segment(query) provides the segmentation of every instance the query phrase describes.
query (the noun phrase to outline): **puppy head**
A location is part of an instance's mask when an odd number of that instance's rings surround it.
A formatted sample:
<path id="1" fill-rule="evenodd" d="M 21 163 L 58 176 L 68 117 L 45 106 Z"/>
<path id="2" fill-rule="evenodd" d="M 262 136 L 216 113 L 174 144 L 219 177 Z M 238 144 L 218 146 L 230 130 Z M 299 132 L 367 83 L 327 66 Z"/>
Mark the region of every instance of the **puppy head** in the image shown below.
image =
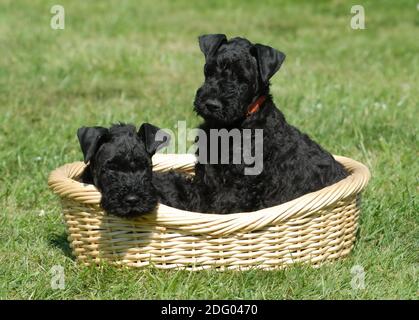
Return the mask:
<path id="1" fill-rule="evenodd" d="M 268 46 L 257 44 L 253 44 L 246 39 L 240 38 L 234 38 L 227 41 L 226 36 L 221 33 L 199 36 L 199 45 L 205 56 L 205 65 L 204 69 L 205 81 L 197 91 L 194 103 L 195 111 L 206 120 L 212 120 L 224 124 L 230 124 L 244 118 L 248 110 L 249 105 L 256 100 L 259 96 L 269 94 L 269 79 L 277 72 L 285 58 L 283 53 Z"/>
<path id="2" fill-rule="evenodd" d="M 143 124 L 137 134 L 135 126 L 122 124 L 113 126 L 109 129 L 101 127 L 83 127 L 78 130 L 77 134 L 84 157 L 84 161 L 90 165 L 85 169 L 89 171 L 93 183 L 102 193 L 101 205 L 107 212 L 124 217 L 132 217 L 150 212 L 156 207 L 158 199 L 152 181 L 152 164 L 151 157 L 158 149 L 168 143 L 169 136 L 155 126 L 148 124 Z"/>

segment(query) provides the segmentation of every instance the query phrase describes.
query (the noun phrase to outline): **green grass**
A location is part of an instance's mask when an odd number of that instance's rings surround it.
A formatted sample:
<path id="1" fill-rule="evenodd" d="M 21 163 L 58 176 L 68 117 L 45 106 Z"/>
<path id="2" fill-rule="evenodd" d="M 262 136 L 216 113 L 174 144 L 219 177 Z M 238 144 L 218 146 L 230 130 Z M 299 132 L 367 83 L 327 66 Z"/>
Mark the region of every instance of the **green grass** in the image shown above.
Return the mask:
<path id="1" fill-rule="evenodd" d="M 309 299 L 418 298 L 418 205 L 416 200 L 419 171 L 417 134 L 419 83 L 419 12 L 414 1 L 361 1 L 365 8 L 367 30 L 353 30 L 349 27 L 351 3 L 346 1 L 285 2 L 231 1 L 192 2 L 188 1 L 59 1 L 66 8 L 66 29 L 55 31 L 50 28 L 50 8 L 57 1 L 8 1 L 0 3 L 0 299 L 138 298 L 142 299 L 165 298 Z M 372 173 L 372 179 L 365 193 L 358 237 L 354 250 L 347 259 L 315 269 L 303 266 L 272 272 L 257 271 L 220 273 L 207 271 L 195 273 L 157 270 L 121 270 L 105 265 L 98 268 L 81 267 L 73 259 L 69 251 L 58 198 L 49 191 L 46 182 L 49 172 L 63 163 L 82 159 L 75 133 L 78 127 L 85 125 L 106 125 L 121 120 L 138 124 L 148 121 L 160 126 L 173 129 L 178 120 L 187 120 L 188 127 L 195 127 L 200 121 L 191 109 L 195 91 L 202 81 L 203 58 L 197 43 L 198 34 L 218 32 L 248 37 L 255 42 L 266 43 L 285 52 L 288 60 L 272 82 L 272 92 L 276 102 L 290 122 L 309 134 L 333 153 L 348 156 L 367 164 Z M 51 267 L 60 264 L 65 268 L 66 286 L 64 290 L 51 290 Z M 366 271 L 365 290 L 353 290 L 350 285 L 353 265 L 361 265 Z"/>

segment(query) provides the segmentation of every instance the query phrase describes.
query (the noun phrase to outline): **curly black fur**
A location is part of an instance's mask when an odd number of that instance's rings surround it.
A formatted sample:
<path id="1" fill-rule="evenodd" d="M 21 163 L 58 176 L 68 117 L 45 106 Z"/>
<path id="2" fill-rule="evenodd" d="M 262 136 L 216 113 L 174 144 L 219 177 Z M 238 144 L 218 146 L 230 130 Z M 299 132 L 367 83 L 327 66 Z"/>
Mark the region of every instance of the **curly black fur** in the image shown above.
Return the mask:
<path id="1" fill-rule="evenodd" d="M 205 55 L 206 61 L 204 70 L 205 82 L 197 91 L 194 106 L 196 112 L 206 121 L 199 127 L 206 132 L 209 141 L 209 130 L 214 129 L 239 129 L 242 133 L 243 129 L 263 129 L 263 171 L 257 175 L 244 175 L 245 164 L 218 164 L 197 163 L 195 182 L 204 196 L 200 207 L 205 211 L 216 213 L 227 213 L 257 210 L 285 202 L 332 184 L 347 176 L 347 172 L 331 155 L 306 135 L 287 123 L 283 114 L 275 106 L 269 93 L 269 79 L 279 68 L 286 55 L 265 45 L 253 44 L 242 38 L 235 38 L 228 41 L 224 35 L 208 35 L 200 37 L 200 47 Z M 250 105 L 260 96 L 267 96 L 259 111 L 247 116 L 246 114 Z M 203 144 L 198 142 L 199 150 L 207 149 L 208 159 L 211 152 L 209 143 Z M 252 144 L 252 155 L 255 149 Z M 220 162 L 220 152 L 217 158 Z M 230 147 L 230 160 L 232 152 Z"/>
<path id="2" fill-rule="evenodd" d="M 197 207 L 197 201 L 198 197 L 191 181 L 190 177 L 171 171 L 163 173 L 153 173 L 151 157 L 167 140 L 159 142 L 154 139 L 159 129 L 149 124 L 142 125 L 138 134 L 134 125 L 119 124 L 113 126 L 109 129 L 101 127 L 80 128 L 77 132 L 84 155 L 85 162 L 89 162 L 81 178 L 83 182 L 94 184 L 102 193 L 101 206 L 109 213 L 123 217 L 134 217 L 153 211 L 159 202 L 183 209 L 193 208 Z"/>
<path id="3" fill-rule="evenodd" d="M 218 164 L 206 164 L 201 157 L 196 166 L 196 173 L 193 178 L 171 171 L 164 173 L 152 173 L 151 157 L 163 141 L 156 140 L 156 132 L 160 129 L 145 123 L 137 134 L 133 125 L 116 125 L 108 129 L 100 127 L 79 128 L 78 135 L 85 159 L 89 163 L 82 180 L 95 184 L 102 193 L 102 206 L 108 212 L 125 217 L 136 216 L 152 211 L 159 202 L 185 210 L 213 213 L 229 213 L 255 210 L 283 203 L 334 183 L 347 176 L 347 172 L 331 155 L 306 135 L 287 123 L 284 116 L 275 106 L 269 93 L 269 80 L 280 67 L 286 55 L 265 45 L 253 44 L 242 38 L 226 39 L 224 34 L 200 36 L 200 46 L 206 58 L 204 84 L 198 89 L 194 103 L 195 111 L 206 120 L 200 127 L 206 134 L 208 142 L 198 141 L 198 157 L 206 148 L 207 160 L 211 159 L 210 129 L 240 130 L 250 129 L 254 137 L 255 129 L 263 129 L 263 169 L 258 175 L 245 175 L 245 169 L 253 165 L 244 163 L 243 157 L 240 165 L 231 162 L 233 150 L 231 141 L 229 150 L 230 162 L 221 165 L 222 152 L 218 152 Z M 248 115 L 249 106 L 261 96 L 267 96 L 259 111 Z M 251 154 L 255 154 L 255 145 L 251 144 Z"/>

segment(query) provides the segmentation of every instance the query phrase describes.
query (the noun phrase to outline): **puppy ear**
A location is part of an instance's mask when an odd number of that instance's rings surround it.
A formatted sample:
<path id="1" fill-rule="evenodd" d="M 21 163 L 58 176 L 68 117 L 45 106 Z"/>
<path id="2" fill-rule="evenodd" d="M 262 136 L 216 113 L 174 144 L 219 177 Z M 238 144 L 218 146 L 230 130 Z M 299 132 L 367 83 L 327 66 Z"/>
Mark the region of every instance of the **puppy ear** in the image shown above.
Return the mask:
<path id="1" fill-rule="evenodd" d="M 201 50 L 204 54 L 206 59 L 209 57 L 213 56 L 221 45 L 222 44 L 227 40 L 226 36 L 223 34 L 206 34 L 208 35 L 203 35 L 199 36 L 199 45 Z"/>
<path id="2" fill-rule="evenodd" d="M 258 63 L 259 71 L 263 82 L 268 84 L 269 79 L 277 72 L 285 59 L 285 54 L 271 47 L 260 44 L 255 44 L 254 46 L 256 50 L 256 56 Z"/>
<path id="3" fill-rule="evenodd" d="M 90 161 L 98 149 L 101 143 L 103 143 L 104 138 L 109 132 L 107 128 L 101 127 L 82 127 L 78 129 L 77 134 L 78 138 L 84 157 L 84 162 L 86 163 Z"/>
<path id="4" fill-rule="evenodd" d="M 170 140 L 170 135 L 159 128 L 153 125 L 148 123 L 143 123 L 138 131 L 138 135 L 145 145 L 147 151 L 151 156 L 155 153 L 160 149 L 168 145 Z"/>

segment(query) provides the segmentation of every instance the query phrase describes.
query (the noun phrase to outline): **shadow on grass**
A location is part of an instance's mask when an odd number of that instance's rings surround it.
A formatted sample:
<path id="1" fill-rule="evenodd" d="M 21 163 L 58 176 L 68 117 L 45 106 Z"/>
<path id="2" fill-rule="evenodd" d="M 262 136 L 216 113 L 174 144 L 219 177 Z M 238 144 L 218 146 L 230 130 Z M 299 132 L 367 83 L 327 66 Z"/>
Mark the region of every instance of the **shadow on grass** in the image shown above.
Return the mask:
<path id="1" fill-rule="evenodd" d="M 71 248 L 67 239 L 67 234 L 64 232 L 60 234 L 53 234 L 50 236 L 48 241 L 50 246 L 52 246 L 59 249 L 63 252 L 65 256 L 73 260 L 75 260 L 75 258 L 72 252 Z"/>

